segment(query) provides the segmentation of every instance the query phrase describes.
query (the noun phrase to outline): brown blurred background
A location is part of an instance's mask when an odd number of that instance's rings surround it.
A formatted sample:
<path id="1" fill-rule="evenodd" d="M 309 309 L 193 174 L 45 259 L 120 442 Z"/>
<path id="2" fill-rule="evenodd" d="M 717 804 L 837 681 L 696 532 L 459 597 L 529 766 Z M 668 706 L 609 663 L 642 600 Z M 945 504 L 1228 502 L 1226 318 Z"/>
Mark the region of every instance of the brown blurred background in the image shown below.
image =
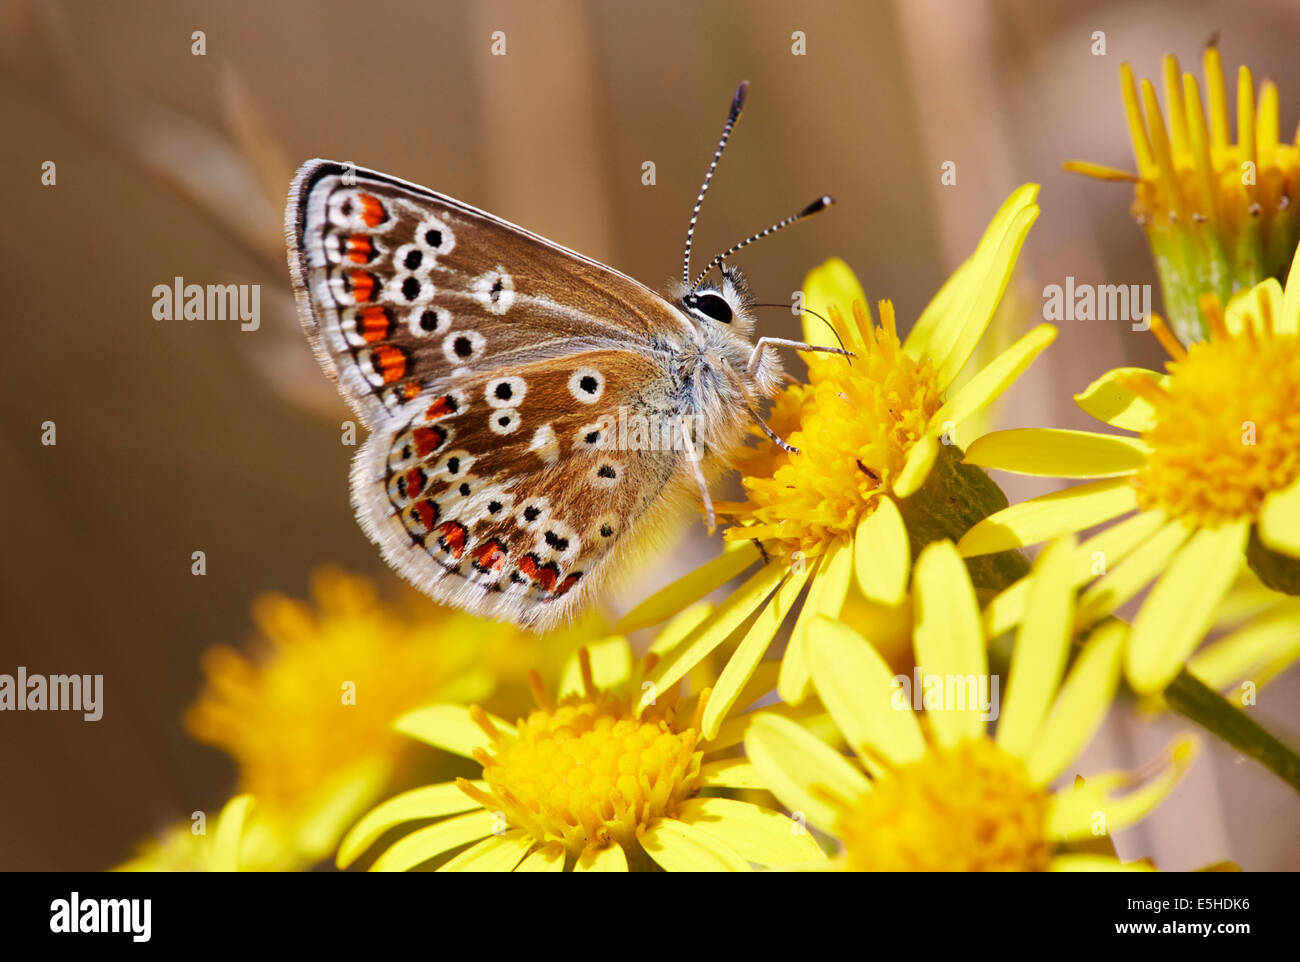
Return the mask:
<path id="1" fill-rule="evenodd" d="M 278 230 L 291 168 L 310 156 L 349 160 L 436 188 L 571 246 L 658 287 L 678 273 L 685 222 L 736 82 L 751 80 L 751 99 L 714 184 L 697 237 L 697 261 L 828 191 L 840 202 L 831 212 L 747 251 L 741 260 L 762 300 L 786 302 L 808 269 L 834 253 L 854 266 L 871 297 L 892 297 L 906 326 L 967 251 L 1007 192 L 1028 179 L 1042 183 L 1042 217 L 1030 235 L 1006 322 L 1011 336 L 1039 318 L 1044 283 L 1155 283 L 1143 236 L 1128 216 L 1129 189 L 1063 174 L 1061 161 L 1079 157 L 1132 169 L 1117 80 L 1121 60 L 1154 78 L 1165 50 L 1198 73 L 1202 45 L 1217 30 L 1227 69 L 1244 62 L 1280 84 L 1284 140 L 1300 118 L 1300 7 L 1291 0 L 1169 3 L 918 0 L 891 2 L 247 2 L 2 2 L 0 6 L 0 180 L 10 225 L 0 236 L 6 298 L 5 402 L 0 413 L 0 491 L 6 504 L 0 587 L 0 671 L 104 673 L 105 718 L 88 724 L 72 713 L 0 713 L 0 869 L 97 869 L 121 860 L 143 834 L 228 796 L 234 772 L 222 755 L 187 740 L 178 718 L 199 687 L 199 651 L 249 635 L 249 601 L 269 588 L 303 595 L 310 570 L 326 561 L 387 578 L 382 563 L 351 517 L 339 423 L 348 416 L 296 330 Z M 1121 853 L 1181 869 L 1231 857 L 1248 869 L 1300 868 L 1300 806 L 1282 783 L 1216 744 L 1153 820 L 1121 839 Z M 1002 406 L 1002 425 L 1086 425 L 1068 396 L 1111 365 L 1159 361 L 1154 340 L 1102 322 L 1064 322 L 1058 340 Z M 262 329 L 243 333 L 235 321 L 154 321 L 152 289 L 180 274 L 189 283 L 261 283 Z M 1084 765 L 1133 765 L 1153 755 L 1177 726 L 1114 715 Z M 1289 738 L 1300 720 L 1296 671 L 1262 694 L 1259 717 Z M 717 549 L 697 530 L 637 588 L 662 583 Z M 793 318 L 768 311 L 761 332 L 793 337 Z M 207 552 L 207 576 L 190 575 L 192 551 Z M 57 447 L 39 443 L 45 420 L 57 422 Z M 506 32 L 507 56 L 490 56 L 491 34 Z M 57 163 L 57 186 L 41 186 L 41 163 Z M 939 185 L 943 162 L 956 163 L 957 186 Z M 193 31 L 205 31 L 206 56 L 192 55 Z M 641 184 L 645 160 L 656 163 L 657 185 Z M 1106 32 L 1107 55 L 1091 54 L 1096 30 Z M 793 32 L 805 33 L 806 56 L 792 54 Z M 1014 497 L 1046 489 L 1012 480 Z"/>

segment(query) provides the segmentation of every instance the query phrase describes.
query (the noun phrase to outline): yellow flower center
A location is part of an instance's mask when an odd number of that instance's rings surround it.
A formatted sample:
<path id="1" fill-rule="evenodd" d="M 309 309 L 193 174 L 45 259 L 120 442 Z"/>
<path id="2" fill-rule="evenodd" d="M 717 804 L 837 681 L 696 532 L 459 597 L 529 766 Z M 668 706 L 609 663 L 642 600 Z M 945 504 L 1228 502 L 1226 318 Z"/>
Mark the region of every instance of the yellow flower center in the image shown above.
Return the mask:
<path id="1" fill-rule="evenodd" d="M 919 364 L 904 352 L 896 332 L 892 304 L 880 302 L 882 326 L 876 327 L 862 302 L 853 303 L 854 324 L 848 324 L 833 307 L 830 318 L 852 358 L 828 355 L 808 355 L 809 384 L 788 386 L 778 397 L 768 423 L 799 452 L 791 455 L 765 439 L 744 455 L 740 464 L 747 501 L 718 505 L 718 511 L 736 524 L 726 533 L 729 540 L 759 539 L 769 548 L 787 556 L 799 550 L 809 557 L 820 553 L 830 539 L 851 537 L 860 521 L 894 485 L 913 444 L 925 434 L 931 418 L 943 403 L 935 371 L 929 358 Z"/>
<path id="2" fill-rule="evenodd" d="M 697 750 L 700 706 L 690 724 L 678 726 L 672 704 L 649 706 L 638 717 L 633 699 L 589 685 L 585 694 L 569 696 L 557 705 L 548 702 L 537 683 L 534 687 L 542 706 L 520 722 L 514 736 L 496 730 L 481 711 L 474 711 L 475 719 L 492 737 L 494 752 L 477 750 L 474 757 L 483 764 L 488 793 L 483 793 L 461 779 L 461 789 L 491 810 L 499 811 L 507 825 L 525 830 L 538 843 L 558 841 L 575 857 L 588 847 L 613 843 L 635 850 L 639 833 L 657 819 L 676 816 L 678 805 L 699 791 L 703 753 Z"/>
<path id="3" fill-rule="evenodd" d="M 989 738 L 976 738 L 949 749 L 934 748 L 921 760 L 874 781 L 872 790 L 842 814 L 837 832 L 846 845 L 846 867 L 854 871 L 1039 871 L 1047 869 L 1052 848 L 1044 832 L 1050 799 L 1045 791 L 1029 781 L 1022 761 L 1000 750 Z"/>
<path id="4" fill-rule="evenodd" d="M 1274 334 L 1270 320 L 1256 330 L 1249 319 L 1241 335 L 1229 335 L 1216 304 L 1204 305 L 1214 330 L 1211 340 L 1196 343 L 1184 351 L 1174 343 L 1166 343 L 1176 358 L 1168 364 L 1170 379 L 1163 389 L 1144 381 L 1139 388 L 1155 407 L 1156 426 L 1142 436 L 1152 449 L 1146 465 L 1133 478 L 1142 509 L 1160 508 L 1199 527 L 1211 528 L 1231 521 L 1256 517 L 1267 495 L 1288 487 L 1300 474 L 1300 356 L 1300 342 L 1295 336 Z"/>

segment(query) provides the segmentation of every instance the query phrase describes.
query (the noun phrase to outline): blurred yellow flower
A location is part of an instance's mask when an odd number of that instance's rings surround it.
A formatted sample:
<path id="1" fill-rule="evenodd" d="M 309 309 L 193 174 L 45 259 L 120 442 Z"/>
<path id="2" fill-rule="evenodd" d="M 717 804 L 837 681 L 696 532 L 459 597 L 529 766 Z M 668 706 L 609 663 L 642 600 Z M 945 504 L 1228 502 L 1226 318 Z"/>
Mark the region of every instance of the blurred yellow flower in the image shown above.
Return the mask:
<path id="1" fill-rule="evenodd" d="M 982 471 L 963 466 L 955 433 L 1009 387 L 1056 335 L 1050 324 L 1036 326 L 954 390 L 954 383 L 975 350 L 1005 290 L 1027 232 L 1039 214 L 1036 184 L 1017 189 L 997 212 L 972 256 L 958 268 L 923 312 L 905 340 L 900 340 L 891 303 L 881 301 L 879 325 L 868 313 L 865 294 L 848 266 L 835 259 L 810 273 L 804 284 L 807 310 L 828 315 L 835 337 L 831 341 L 822 319 L 804 316 L 804 334 L 809 343 L 847 348 L 854 357 L 808 354 L 808 383 L 788 386 L 776 400 L 771 426 L 798 450 L 790 453 L 765 440 L 741 459 L 746 501 L 717 506 L 731 522 L 725 553 L 640 604 L 619 626 L 627 632 L 659 622 L 761 562 L 761 567 L 651 674 L 656 684 L 670 685 L 757 614 L 719 678 L 703 720 L 705 736 L 713 734 L 754 672 L 806 586 L 807 594 L 783 659 L 778 688 L 784 701 L 798 704 L 810 691 L 805 655 L 808 627 L 818 615 L 840 615 L 852 582 L 866 599 L 889 608 L 904 604 L 913 550 L 939 537 L 958 537 L 974 522 L 1007 504 L 1002 492 Z M 1002 587 L 1024 572 L 1023 558 L 1004 556 L 974 562 L 982 587 Z"/>
<path id="2" fill-rule="evenodd" d="M 247 825 L 248 814 L 254 803 L 251 795 L 241 795 L 228 800 L 208 834 L 206 823 L 190 822 L 173 825 L 158 837 L 143 842 L 135 856 L 116 867 L 115 871 L 142 872 L 177 872 L 236 871 L 245 866 L 249 844 Z"/>
<path id="3" fill-rule="evenodd" d="M 393 828 L 416 819 L 440 819 L 386 847 L 371 869 L 400 872 L 463 849 L 439 866 L 445 871 L 508 871 L 747 870 L 751 867 L 815 861 L 823 856 L 811 836 L 784 815 L 745 801 L 701 795 L 702 789 L 755 787 L 752 769 L 742 758 L 709 757 L 740 742 L 744 719 L 732 720 L 716 740 L 703 737 L 700 720 L 710 692 L 703 690 L 689 706 L 680 701 L 680 685 L 660 689 L 644 679 L 656 655 L 635 666 L 626 639 L 615 637 L 580 650 L 568 668 L 557 699 L 533 676 L 538 707 L 514 726 L 475 707 L 445 704 L 419 709 L 400 718 L 396 729 L 444 750 L 473 759 L 484 769 L 480 780 L 459 779 L 406 792 L 379 805 L 352 827 L 340 846 L 337 861 L 344 868 Z M 664 645 L 673 643 L 706 612 L 688 610 L 665 629 Z"/>
<path id="4" fill-rule="evenodd" d="M 440 700 L 485 700 L 499 684 L 521 679 L 530 667 L 551 658 L 541 637 L 446 609 L 408 592 L 402 603 L 382 601 L 371 581 L 325 568 L 312 579 L 313 606 L 273 593 L 257 600 L 253 614 L 266 648 L 250 656 L 224 645 L 209 650 L 202 661 L 208 684 L 185 718 L 193 737 L 230 753 L 238 768 L 239 789 L 258 798 L 252 831 L 262 842 L 255 846 L 260 868 L 291 869 L 329 856 L 346 826 L 409 768 L 412 744 L 391 730 L 393 720 L 417 706 Z M 556 647 L 562 647 L 567 636 L 557 636 Z"/>
<path id="5" fill-rule="evenodd" d="M 857 758 L 842 756 L 798 722 L 769 712 L 756 715 L 745 738 L 746 751 L 759 778 L 789 810 L 804 813 L 810 823 L 839 840 L 843 851 L 834 864 L 848 870 L 906 871 L 1094 869 L 1126 867 L 1111 857 L 1060 851 L 1063 844 L 1090 840 L 1139 821 L 1169 792 L 1195 753 L 1194 741 L 1175 742 L 1159 775 L 1146 779 L 1126 773 L 1102 774 L 1053 793 L 1048 787 L 1067 771 L 1107 712 L 1118 683 L 1126 626 L 1110 621 L 1086 640 L 1069 670 L 1074 620 L 1069 542 L 1055 544 L 1041 553 L 1028 580 L 1028 600 L 1011 661 L 1005 698 L 990 677 L 978 603 L 966 567 L 950 542 L 935 542 L 921 552 L 914 572 L 916 691 L 904 687 L 872 645 L 843 623 L 822 617 L 809 641 L 808 656 L 815 689 Z M 987 722 L 995 718 L 997 730 L 989 735 Z"/>
<path id="6" fill-rule="evenodd" d="M 1279 143 L 1279 93 L 1272 81 L 1264 81 L 1257 98 L 1251 71 L 1243 65 L 1238 72 L 1236 143 L 1231 142 L 1224 75 L 1217 46 L 1210 45 L 1203 54 L 1209 124 L 1197 80 L 1168 55 L 1162 60 L 1168 125 L 1164 121 L 1153 84 L 1144 78 L 1140 94 L 1129 65 L 1121 65 L 1122 94 L 1138 170 L 1136 175 L 1085 162 L 1067 162 L 1066 169 L 1107 180 L 1135 182 L 1134 214 L 1146 232 L 1153 251 L 1169 319 L 1176 334 L 1186 345 L 1209 336 L 1208 317 L 1198 308 L 1202 296 L 1213 293 L 1224 304 L 1236 293 L 1272 277 L 1280 281 L 1300 242 L 1300 223 L 1295 212 L 1293 191 L 1300 178 L 1300 131 L 1296 143 Z"/>
<path id="7" fill-rule="evenodd" d="M 1294 401 L 1300 394 L 1300 260 L 1297 256 L 1285 291 L 1271 279 L 1236 297 L 1225 315 L 1211 296 L 1204 303 L 1212 338 L 1184 349 L 1156 316 L 1151 326 L 1172 357 L 1164 374 L 1129 367 L 1108 372 L 1075 398 L 1085 411 L 1113 426 L 1139 433 L 1139 437 L 1050 429 L 1017 429 L 988 434 L 971 444 L 965 458 L 972 464 L 1032 475 L 1097 480 L 1009 507 L 976 524 L 958 543 L 966 557 L 1033 544 L 1137 512 L 1106 535 L 1110 550 L 1076 563 L 1078 583 L 1100 576 L 1083 600 L 1083 612 L 1094 619 L 1117 609 L 1159 577 L 1135 621 L 1126 659 L 1128 680 L 1139 693 L 1159 691 L 1175 677 L 1208 629 L 1217 605 L 1247 563 L 1271 588 L 1300 593 L 1300 412 Z"/>

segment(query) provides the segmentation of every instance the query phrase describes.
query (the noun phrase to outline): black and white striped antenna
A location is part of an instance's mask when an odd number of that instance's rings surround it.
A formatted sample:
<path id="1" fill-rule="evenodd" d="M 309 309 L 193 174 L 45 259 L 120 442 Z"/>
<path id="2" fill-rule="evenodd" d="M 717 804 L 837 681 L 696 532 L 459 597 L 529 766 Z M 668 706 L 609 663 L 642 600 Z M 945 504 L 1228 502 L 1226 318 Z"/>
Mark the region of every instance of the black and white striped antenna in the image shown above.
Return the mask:
<path id="1" fill-rule="evenodd" d="M 748 82 L 743 80 L 738 87 L 734 95 L 731 107 L 719 142 L 708 169 L 692 213 L 685 244 L 683 271 L 683 283 L 690 283 L 690 259 L 693 235 L 704 198 L 711 180 L 730 135 L 744 106 L 748 88 Z"/>
<path id="2" fill-rule="evenodd" d="M 824 195 L 810 204 L 798 213 L 784 219 L 760 231 L 737 243 L 712 259 L 690 287 L 692 291 L 696 290 L 704 279 L 715 266 L 722 265 L 727 257 L 754 242 L 821 211 L 835 203 L 833 196 Z"/>

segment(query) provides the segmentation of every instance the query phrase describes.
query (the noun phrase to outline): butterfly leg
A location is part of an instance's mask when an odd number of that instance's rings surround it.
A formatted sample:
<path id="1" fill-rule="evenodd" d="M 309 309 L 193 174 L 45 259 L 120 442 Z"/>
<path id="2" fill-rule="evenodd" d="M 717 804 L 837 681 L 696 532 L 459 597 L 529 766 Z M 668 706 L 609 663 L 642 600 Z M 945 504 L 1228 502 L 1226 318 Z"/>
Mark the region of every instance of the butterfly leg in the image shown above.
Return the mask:
<path id="1" fill-rule="evenodd" d="M 751 417 L 760 427 L 769 439 L 773 441 L 780 448 L 790 454 L 799 454 L 799 449 L 791 445 L 774 432 L 771 428 L 752 407 L 747 406 L 747 410 Z"/>
<path id="2" fill-rule="evenodd" d="M 706 481 L 700 463 L 700 457 L 695 447 L 691 434 L 689 423 L 684 417 L 680 423 L 682 429 L 684 448 L 689 463 L 700 491 L 707 518 L 708 531 L 711 535 L 714 531 L 716 526 L 715 513 Z"/>
<path id="3" fill-rule="evenodd" d="M 852 358 L 856 355 L 842 348 L 813 345 L 789 339 L 768 337 L 760 337 L 756 343 L 747 364 L 747 373 L 752 376 L 757 370 L 765 346 L 781 346 L 790 347 L 800 351 L 820 352 L 836 354 Z"/>

